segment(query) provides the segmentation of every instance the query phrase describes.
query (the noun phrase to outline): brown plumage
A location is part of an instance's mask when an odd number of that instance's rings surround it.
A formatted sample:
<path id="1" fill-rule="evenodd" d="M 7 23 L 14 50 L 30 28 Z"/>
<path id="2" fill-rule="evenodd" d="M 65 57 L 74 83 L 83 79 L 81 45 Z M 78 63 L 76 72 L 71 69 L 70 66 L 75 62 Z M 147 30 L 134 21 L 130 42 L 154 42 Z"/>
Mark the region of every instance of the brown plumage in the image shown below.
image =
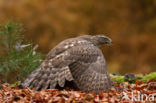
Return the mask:
<path id="1" fill-rule="evenodd" d="M 71 38 L 63 41 L 60 43 L 54 48 L 49 52 L 46 58 L 39 68 L 37 69 L 31 74 L 23 81 L 22 85 L 27 87 L 34 88 L 37 90 L 44 89 L 52 89 L 56 87 L 56 85 L 59 85 L 60 87 L 64 87 L 65 83 L 65 81 L 72 81 L 72 79 L 79 89 L 83 91 L 88 92 L 92 91 L 93 92 L 98 93 L 101 91 L 107 90 L 112 86 L 112 82 L 107 71 L 106 64 L 104 57 L 99 47 L 100 46 L 104 44 L 109 44 L 112 42 L 111 39 L 106 36 L 102 35 L 97 35 L 93 36 L 87 35 L 83 35 L 85 36 L 80 36 L 75 38 Z"/>

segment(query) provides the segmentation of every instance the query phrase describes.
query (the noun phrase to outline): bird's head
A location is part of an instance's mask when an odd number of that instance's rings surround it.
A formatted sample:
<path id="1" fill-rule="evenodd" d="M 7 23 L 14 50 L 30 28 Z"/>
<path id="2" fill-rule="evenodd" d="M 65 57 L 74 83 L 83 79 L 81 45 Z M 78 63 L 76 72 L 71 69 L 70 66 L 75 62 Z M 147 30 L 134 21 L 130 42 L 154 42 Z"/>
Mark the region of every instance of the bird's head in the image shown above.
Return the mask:
<path id="1" fill-rule="evenodd" d="M 112 40 L 108 37 L 102 34 L 98 34 L 100 35 L 95 35 L 91 37 L 92 43 L 97 46 L 102 46 L 100 45 L 108 44 L 108 45 L 112 44 Z"/>
<path id="2" fill-rule="evenodd" d="M 98 34 L 100 35 L 92 35 L 94 36 L 90 35 L 85 35 L 78 37 L 84 39 L 91 42 L 92 43 L 96 46 L 100 46 L 106 44 L 110 45 L 111 43 L 112 45 L 112 40 L 108 37 L 102 34 Z"/>

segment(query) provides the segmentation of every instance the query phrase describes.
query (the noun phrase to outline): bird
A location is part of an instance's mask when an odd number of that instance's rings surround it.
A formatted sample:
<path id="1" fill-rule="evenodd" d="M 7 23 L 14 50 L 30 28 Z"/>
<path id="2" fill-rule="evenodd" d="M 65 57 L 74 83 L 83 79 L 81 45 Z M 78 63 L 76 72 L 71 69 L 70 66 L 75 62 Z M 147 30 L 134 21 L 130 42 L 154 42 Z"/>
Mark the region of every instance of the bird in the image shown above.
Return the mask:
<path id="1" fill-rule="evenodd" d="M 34 71 L 22 82 L 22 86 L 32 88 L 36 90 L 49 89 L 55 89 L 58 84 L 60 87 L 64 87 L 66 81 L 73 81 L 80 90 L 86 92 L 91 92 L 98 93 L 100 92 L 109 90 L 113 85 L 113 83 L 111 79 L 107 70 L 107 66 L 106 61 L 102 52 L 100 49 L 101 46 L 106 44 L 107 45 L 112 44 L 112 40 L 107 36 L 103 34 L 99 34 L 95 35 L 82 35 L 80 36 L 67 39 L 61 42 L 52 49 L 50 51 L 47 55 L 45 59 L 38 68 Z"/>

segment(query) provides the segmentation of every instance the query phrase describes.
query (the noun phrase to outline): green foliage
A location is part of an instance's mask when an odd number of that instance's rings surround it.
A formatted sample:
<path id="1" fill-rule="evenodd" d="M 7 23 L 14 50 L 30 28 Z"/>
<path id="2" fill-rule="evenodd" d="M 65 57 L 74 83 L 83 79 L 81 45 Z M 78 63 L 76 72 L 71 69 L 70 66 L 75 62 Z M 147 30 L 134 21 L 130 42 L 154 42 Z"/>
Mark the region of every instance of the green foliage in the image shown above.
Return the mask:
<path id="1" fill-rule="evenodd" d="M 147 82 L 152 79 L 156 79 L 156 72 L 151 72 L 153 73 L 148 74 L 144 76 L 143 76 L 141 80 L 144 82 Z"/>
<path id="2" fill-rule="evenodd" d="M 111 77 L 114 82 L 118 84 L 124 82 L 125 80 L 124 76 L 117 75 L 113 76 L 113 74 Z"/>
<path id="3" fill-rule="evenodd" d="M 18 81 L 12 84 L 11 83 L 11 87 L 15 87 L 21 84 L 21 81 Z"/>
<path id="4" fill-rule="evenodd" d="M 152 73 L 145 75 L 139 74 L 135 75 L 135 80 L 133 81 L 127 81 L 124 76 L 118 75 L 113 76 L 115 75 L 111 75 L 112 80 L 116 83 L 119 84 L 123 82 L 127 82 L 134 83 L 138 80 L 140 80 L 144 82 L 148 82 L 149 80 L 156 79 L 156 72 L 152 72 Z"/>
<path id="5" fill-rule="evenodd" d="M 10 83 L 14 82 L 18 80 L 21 80 L 26 76 L 40 65 L 42 55 L 39 53 L 38 53 L 35 51 L 36 47 L 35 48 L 30 44 L 25 44 L 27 45 L 21 44 L 21 43 L 25 42 L 22 33 L 23 32 L 22 25 L 19 24 L 15 22 L 10 21 L 5 25 L 0 25 L 0 77 L 2 82 L 10 82 Z"/>

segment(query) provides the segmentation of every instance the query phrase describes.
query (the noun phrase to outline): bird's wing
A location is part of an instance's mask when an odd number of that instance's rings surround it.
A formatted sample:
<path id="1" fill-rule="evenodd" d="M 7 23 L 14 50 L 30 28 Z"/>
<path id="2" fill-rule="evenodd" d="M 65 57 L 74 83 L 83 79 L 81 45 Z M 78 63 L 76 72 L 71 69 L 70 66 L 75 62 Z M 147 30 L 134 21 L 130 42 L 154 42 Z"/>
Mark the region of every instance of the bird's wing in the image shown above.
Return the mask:
<path id="1" fill-rule="evenodd" d="M 38 69 L 37 69 L 28 76 L 22 83 L 23 86 L 33 88 L 36 90 L 45 89 L 49 89 L 47 88 L 54 89 L 58 83 L 59 85 L 59 86 L 63 87 L 65 84 L 65 80 L 66 80 L 70 81 L 74 79 L 73 78 L 68 66 L 67 66 L 60 68 L 54 68 L 53 66 L 49 66 L 51 65 L 50 61 L 44 61 Z"/>
<path id="2" fill-rule="evenodd" d="M 37 90 L 44 88 L 44 89 L 51 88 L 55 88 L 56 85 L 59 84 L 59 86 L 63 87 L 65 83 L 65 80 L 72 81 L 70 80 L 74 80 L 73 79 L 72 75 L 68 66 L 70 64 L 74 61 L 78 59 L 79 58 L 74 58 L 76 57 L 72 54 L 78 52 L 77 49 L 72 50 L 73 46 L 75 48 L 80 45 L 90 45 L 90 43 L 85 40 L 77 39 L 70 39 L 62 42 L 49 52 L 46 58 L 38 69 L 31 73 L 22 83 L 23 86 L 34 88 Z M 76 55 L 78 56 L 77 53 Z"/>
<path id="3" fill-rule="evenodd" d="M 96 58 L 102 54 L 99 54 L 100 49 L 96 48 L 95 50 L 95 46 L 91 45 L 83 45 L 79 46 L 75 46 L 58 55 L 52 59 L 50 59 L 46 60 L 51 62 L 47 64 L 49 65 L 53 65 L 52 66 L 51 72 L 52 71 L 56 70 L 56 73 L 55 74 L 52 72 L 49 77 L 49 82 L 52 75 L 53 78 L 55 78 L 55 82 L 54 80 L 52 82 L 56 84 L 58 81 L 58 84 L 62 87 L 63 87 L 65 83 L 65 79 L 69 81 L 72 80 L 74 80 L 73 75 L 78 75 L 79 73 L 77 72 L 83 72 L 88 68 L 88 64 L 90 63 L 97 62 L 95 61 L 99 58 Z M 73 69 L 69 68 L 70 65 L 75 63 L 76 62 L 80 62 L 78 61 L 83 61 L 81 62 L 85 64 L 80 68 L 76 69 L 76 68 Z M 75 73 L 75 74 L 73 73 L 74 71 Z M 53 76 L 55 75 L 55 77 Z M 50 85 L 52 85 L 51 83 Z"/>
<path id="4" fill-rule="evenodd" d="M 72 59 L 72 61 L 69 65 L 70 69 L 73 75 L 76 75 L 74 74 L 73 73 L 74 72 L 79 75 L 77 71 L 81 71 L 82 72 L 86 71 L 89 67 L 91 65 L 95 67 L 96 69 L 96 71 L 102 72 L 100 71 L 104 72 L 103 69 L 103 67 L 106 67 L 106 64 L 104 58 L 102 58 L 102 62 L 101 59 L 101 57 L 103 57 L 102 53 L 100 49 L 99 48 L 92 45 L 80 45 L 82 46 L 77 46 L 72 48 L 68 50 L 68 54 L 70 54 L 64 59 L 67 61 L 71 61 Z M 96 65 L 93 65 L 94 64 Z"/>
<path id="5" fill-rule="evenodd" d="M 64 85 L 64 83 L 65 79 L 69 81 L 75 79 L 71 77 L 73 77 L 73 69 L 69 69 L 69 65 L 76 63 L 74 62 L 82 61 L 84 63 L 83 67 L 79 68 L 81 69 L 76 69 L 75 67 L 74 72 L 78 71 L 80 72 L 84 72 L 85 68 L 86 70 L 85 64 L 92 63 L 96 61 L 98 56 L 99 56 L 99 49 L 94 49 L 93 50 L 94 46 L 90 46 L 85 45 L 81 46 L 75 46 L 58 55 L 55 58 L 46 60 L 48 61 L 52 61 L 48 64 L 52 64 L 53 68 L 52 67 L 51 71 L 56 70 L 57 70 L 57 77 L 54 78 L 57 78 L 58 84 L 63 87 Z M 66 73 L 65 74 L 65 69 L 68 72 Z M 87 65 L 86 65 L 87 67 L 89 66 Z M 53 75 L 52 73 L 51 75 Z"/>
<path id="6" fill-rule="evenodd" d="M 106 90 L 111 87 L 112 83 L 110 79 L 109 75 L 106 69 L 106 63 L 103 55 L 100 49 L 94 46 L 90 47 L 80 46 L 82 47 L 78 47 L 82 53 L 79 53 L 84 55 L 78 55 L 79 59 L 73 63 L 69 65 L 69 67 L 73 76 L 74 80 L 79 88 L 84 91 L 89 92 L 87 91 L 92 91 L 96 93 L 98 93 L 100 91 Z M 84 53 L 81 51 L 85 50 L 86 53 Z M 79 50 L 75 50 L 78 51 L 80 51 Z M 86 47 L 86 51 L 85 49 Z"/>
<path id="7" fill-rule="evenodd" d="M 61 54 L 67 50 L 72 48 L 73 47 L 83 45 L 91 45 L 91 43 L 86 40 L 79 38 L 72 38 L 65 40 L 60 43 L 55 47 L 47 54 L 46 59 L 50 58 L 49 59 L 56 57 L 54 56 L 56 56 Z"/>
<path id="8" fill-rule="evenodd" d="M 98 57 L 101 55 L 100 49 L 94 46 L 87 42 L 82 40 L 83 41 L 77 40 L 77 43 L 74 39 L 72 42 L 73 43 L 68 43 L 68 45 L 64 45 L 70 47 L 64 49 L 64 46 L 58 46 L 60 49 L 55 48 L 57 49 L 54 54 L 58 53 L 57 54 L 56 56 L 51 56 L 53 53 L 53 51 L 49 53 L 49 55 L 44 61 L 39 68 L 35 71 L 24 81 L 23 85 L 29 87 L 34 88 L 37 90 L 44 88 L 44 89 L 51 88 L 55 88 L 55 87 L 58 82 L 59 86 L 63 87 L 65 83 L 65 79 L 66 80 L 70 81 L 76 78 L 73 78 L 73 75 L 77 75 L 80 73 L 82 73 L 88 69 L 89 65 L 97 61 Z M 71 68 L 68 67 L 71 65 L 75 63 L 80 63 L 80 66 L 82 67 L 76 68 L 77 67 Z M 60 50 L 60 52 L 56 51 L 59 50 Z M 62 52 L 61 50 L 62 47 Z"/>

